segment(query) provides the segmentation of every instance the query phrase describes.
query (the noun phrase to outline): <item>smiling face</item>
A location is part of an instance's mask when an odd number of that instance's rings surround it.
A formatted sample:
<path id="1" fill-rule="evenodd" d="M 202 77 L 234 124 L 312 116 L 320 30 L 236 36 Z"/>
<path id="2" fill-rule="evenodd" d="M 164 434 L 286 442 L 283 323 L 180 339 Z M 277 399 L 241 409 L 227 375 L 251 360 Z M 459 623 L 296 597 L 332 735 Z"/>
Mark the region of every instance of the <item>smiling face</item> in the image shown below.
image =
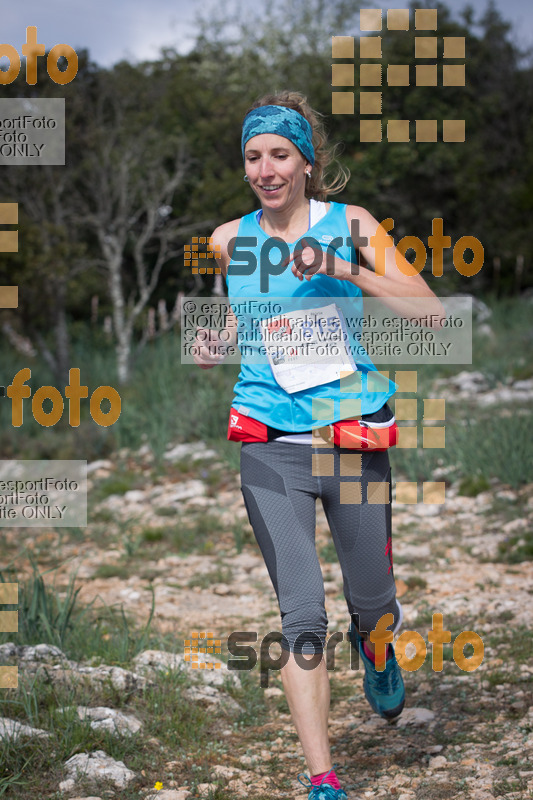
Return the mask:
<path id="1" fill-rule="evenodd" d="M 305 197 L 306 176 L 305 171 L 311 167 L 296 146 L 288 139 L 279 135 L 267 133 L 254 136 L 245 144 L 245 170 L 251 187 L 258 197 L 262 206 L 277 209 L 297 203 Z"/>

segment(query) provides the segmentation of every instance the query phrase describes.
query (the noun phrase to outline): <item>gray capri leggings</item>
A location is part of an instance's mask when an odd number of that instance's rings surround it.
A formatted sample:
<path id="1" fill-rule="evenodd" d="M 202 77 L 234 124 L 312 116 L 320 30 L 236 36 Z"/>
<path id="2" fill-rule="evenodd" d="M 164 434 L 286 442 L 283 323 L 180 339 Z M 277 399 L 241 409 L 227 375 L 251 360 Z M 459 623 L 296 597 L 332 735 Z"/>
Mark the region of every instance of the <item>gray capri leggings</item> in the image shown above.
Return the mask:
<path id="1" fill-rule="evenodd" d="M 381 616 L 389 612 L 394 616 L 393 628 L 399 620 L 392 564 L 390 464 L 387 452 L 356 452 L 335 447 L 325 448 L 270 440 L 265 443 L 243 443 L 241 451 L 241 486 L 249 519 L 263 556 L 279 602 L 282 624 L 282 648 L 303 653 L 322 652 L 325 644 L 327 625 L 323 579 L 315 547 L 315 499 L 320 497 L 330 527 L 343 575 L 343 588 L 349 612 L 359 616 L 358 628 L 362 631 L 372 631 Z"/>

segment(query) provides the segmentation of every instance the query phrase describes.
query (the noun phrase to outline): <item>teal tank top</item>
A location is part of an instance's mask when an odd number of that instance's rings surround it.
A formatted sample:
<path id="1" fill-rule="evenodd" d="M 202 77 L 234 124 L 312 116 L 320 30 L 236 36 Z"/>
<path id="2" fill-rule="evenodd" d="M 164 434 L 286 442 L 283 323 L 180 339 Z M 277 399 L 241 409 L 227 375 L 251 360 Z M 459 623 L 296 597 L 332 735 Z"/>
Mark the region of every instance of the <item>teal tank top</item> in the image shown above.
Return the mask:
<path id="1" fill-rule="evenodd" d="M 380 409 L 396 390 L 396 385 L 378 372 L 356 337 L 362 327 L 355 322 L 363 317 L 362 291 L 353 283 L 318 273 L 309 280 L 300 281 L 292 273 L 290 264 L 283 270 L 275 268 L 294 248 L 295 243 L 288 244 L 282 255 L 276 241 L 284 248 L 283 243 L 268 236 L 257 221 L 257 210 L 241 218 L 236 245 L 227 272 L 228 297 L 238 322 L 238 340 L 241 353 L 241 369 L 234 390 L 235 395 L 232 405 L 238 411 L 276 429 L 293 433 L 303 432 L 361 414 L 370 414 Z M 303 307 L 310 308 L 323 306 L 335 303 L 347 320 L 347 343 L 357 365 L 357 372 L 347 377 L 292 393 L 285 391 L 276 381 L 263 347 L 257 322 Z M 325 256 L 328 245 L 335 248 L 335 255 L 343 260 L 355 262 L 355 255 L 346 218 L 346 205 L 331 202 L 329 210 L 302 238 L 318 243 Z"/>

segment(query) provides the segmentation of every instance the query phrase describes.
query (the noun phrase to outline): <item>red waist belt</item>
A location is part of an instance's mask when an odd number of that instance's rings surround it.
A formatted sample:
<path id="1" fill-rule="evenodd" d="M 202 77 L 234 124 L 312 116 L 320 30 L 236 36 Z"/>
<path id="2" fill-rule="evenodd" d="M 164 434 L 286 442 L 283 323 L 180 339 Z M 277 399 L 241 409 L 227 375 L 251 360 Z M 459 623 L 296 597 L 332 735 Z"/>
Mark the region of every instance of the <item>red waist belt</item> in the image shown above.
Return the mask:
<path id="1" fill-rule="evenodd" d="M 382 451 L 397 444 L 398 428 L 395 422 L 387 427 L 368 427 L 363 420 L 343 420 L 320 428 L 320 434 L 323 439 L 342 448 L 360 450 L 371 450 Z M 230 412 L 227 438 L 232 441 L 249 442 L 269 442 L 268 426 L 231 408 Z M 333 442 L 331 435 L 331 428 L 333 428 Z"/>
<path id="2" fill-rule="evenodd" d="M 382 451 L 396 445 L 398 436 L 398 427 L 395 422 L 391 425 L 387 427 L 367 427 L 367 425 L 359 420 L 343 420 L 333 424 L 333 432 L 334 444 L 344 448 L 360 450 L 369 450 Z"/>
<path id="3" fill-rule="evenodd" d="M 268 426 L 248 416 L 240 414 L 232 407 L 230 413 L 228 427 L 227 439 L 232 441 L 251 442 L 268 442 Z"/>

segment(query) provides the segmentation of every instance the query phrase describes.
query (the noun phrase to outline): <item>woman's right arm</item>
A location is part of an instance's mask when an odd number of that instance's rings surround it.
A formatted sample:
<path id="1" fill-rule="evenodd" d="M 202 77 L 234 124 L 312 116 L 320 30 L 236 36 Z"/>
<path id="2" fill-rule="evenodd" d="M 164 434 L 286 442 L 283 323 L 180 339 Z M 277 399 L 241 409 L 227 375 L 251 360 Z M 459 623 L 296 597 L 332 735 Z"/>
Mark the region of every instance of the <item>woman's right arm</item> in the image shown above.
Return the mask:
<path id="1" fill-rule="evenodd" d="M 227 348 L 237 343 L 237 335 L 238 321 L 230 308 L 227 315 L 225 328 L 222 330 L 197 328 L 194 356 L 194 361 L 201 369 L 210 369 L 223 361 L 227 354 Z M 238 219 L 219 226 L 212 234 L 212 245 L 214 252 L 220 254 L 214 258 L 225 279 L 228 266 L 231 260 L 230 242 L 237 234 L 240 220 Z"/>

